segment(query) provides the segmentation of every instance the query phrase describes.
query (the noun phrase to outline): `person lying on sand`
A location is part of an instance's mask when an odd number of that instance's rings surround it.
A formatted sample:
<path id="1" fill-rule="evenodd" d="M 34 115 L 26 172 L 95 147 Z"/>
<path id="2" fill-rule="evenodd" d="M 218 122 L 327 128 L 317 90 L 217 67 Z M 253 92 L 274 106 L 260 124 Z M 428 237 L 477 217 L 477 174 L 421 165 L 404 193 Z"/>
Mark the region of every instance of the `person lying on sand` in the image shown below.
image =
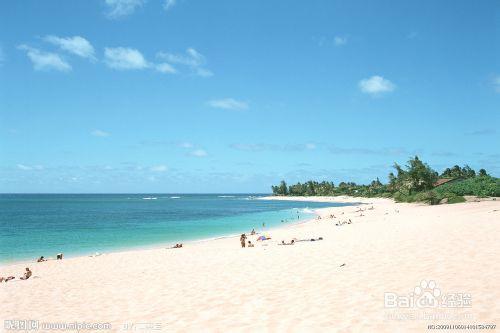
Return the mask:
<path id="1" fill-rule="evenodd" d="M 296 240 L 296 242 L 314 241 L 318 241 L 323 240 L 323 237 L 318 237 L 320 238 L 316 238 L 306 239 Z"/>
<path id="2" fill-rule="evenodd" d="M 183 244 L 181 243 L 177 244 L 172 248 L 182 248 Z"/>
<path id="3" fill-rule="evenodd" d="M 348 221 L 344 221 L 337 223 L 336 222 L 336 226 L 341 226 L 345 224 L 352 224 L 352 222 L 350 218 Z"/>
<path id="4" fill-rule="evenodd" d="M 290 243 L 285 243 L 283 239 L 281 244 L 277 244 L 279 245 L 293 245 L 295 244 L 295 240 L 292 239 Z"/>
<path id="5" fill-rule="evenodd" d="M 27 267 L 26 266 L 26 271 L 22 277 L 20 277 L 21 280 L 25 280 L 29 279 L 32 275 L 32 271 Z"/>
<path id="6" fill-rule="evenodd" d="M 38 262 L 43 262 L 47 260 L 43 257 L 45 256 L 41 256 L 37 261 Z"/>
<path id="7" fill-rule="evenodd" d="M 0 282 L 7 282 L 16 278 L 13 276 L 9 276 L 5 278 L 4 277 L 0 277 Z"/>

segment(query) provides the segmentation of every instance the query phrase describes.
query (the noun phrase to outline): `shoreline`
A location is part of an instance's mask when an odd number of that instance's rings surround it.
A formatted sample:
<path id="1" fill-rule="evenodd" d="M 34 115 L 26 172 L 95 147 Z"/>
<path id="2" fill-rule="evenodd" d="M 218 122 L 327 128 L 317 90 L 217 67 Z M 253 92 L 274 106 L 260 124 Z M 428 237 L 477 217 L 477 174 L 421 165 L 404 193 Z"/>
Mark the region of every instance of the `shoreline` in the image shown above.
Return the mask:
<path id="1" fill-rule="evenodd" d="M 90 258 L 113 254 L 128 254 L 140 251 L 156 250 L 161 249 L 168 249 L 177 243 L 181 243 L 185 245 L 215 241 L 223 239 L 239 238 L 240 232 L 235 234 L 229 234 L 221 235 L 205 238 L 185 240 L 178 240 L 174 242 L 157 243 L 155 244 L 126 247 L 117 247 L 116 249 L 104 252 L 96 251 L 92 253 L 82 254 L 71 254 L 67 256 L 65 255 L 63 260 L 67 260 L 90 257 Z M 9 268 L 10 266 L 14 266 L 38 264 L 37 258 L 30 260 L 18 260 L 6 262 L 0 264 L 1 269 Z M 260 197 L 257 197 L 253 200 L 281 200 L 305 202 L 333 202 L 331 201 L 320 201 L 321 198 L 309 200 L 307 198 L 295 200 L 291 199 L 281 199 L 280 197 L 268 196 L 264 196 Z M 314 218 L 306 218 L 288 223 L 265 228 L 270 231 L 277 229 L 291 227 L 294 225 L 310 222 Z M 333 207 L 327 207 L 311 209 L 312 213 L 309 213 L 317 216 L 319 210 Z M 56 258 L 46 258 L 46 261 L 57 261 Z M 341 202 L 333 201 L 336 203 L 348 203 L 346 202 Z"/>
<path id="2" fill-rule="evenodd" d="M 488 201 L 432 206 L 394 202 L 389 199 L 350 198 L 364 204 L 314 209 L 322 218 L 280 226 L 268 232 L 272 240 L 260 242 L 249 236 L 255 248 L 241 248 L 237 236 L 186 244 L 180 249 L 161 248 L 105 254 L 97 257 L 80 257 L 30 264 L 34 276 L 25 282 L 17 280 L 0 284 L 3 303 L 2 319 L 28 318 L 45 322 L 106 322 L 112 325 L 111 332 L 122 332 L 129 323 L 153 323 L 162 327 L 157 331 L 221 331 L 230 328 L 239 331 L 318 331 L 333 327 L 338 331 L 420 332 L 429 324 L 463 324 L 464 320 L 446 318 L 446 322 L 427 319 L 400 319 L 399 315 L 446 314 L 468 316 L 465 323 L 498 324 L 500 290 L 498 280 L 500 269 L 497 261 L 500 250 L 500 201 Z M 454 293 L 472 295 L 472 306 L 449 309 L 445 308 L 391 308 L 384 305 L 384 294 L 390 293 L 404 297 L 425 281 L 427 287 L 432 280 L 443 295 Z M 25 266 L 1 267 L 0 276 L 19 276 Z M 287 243 L 292 239 L 305 240 L 292 246 L 278 246 L 283 239 Z M 334 202 L 340 198 L 315 198 Z M 352 219 L 352 224 L 340 223 Z"/>

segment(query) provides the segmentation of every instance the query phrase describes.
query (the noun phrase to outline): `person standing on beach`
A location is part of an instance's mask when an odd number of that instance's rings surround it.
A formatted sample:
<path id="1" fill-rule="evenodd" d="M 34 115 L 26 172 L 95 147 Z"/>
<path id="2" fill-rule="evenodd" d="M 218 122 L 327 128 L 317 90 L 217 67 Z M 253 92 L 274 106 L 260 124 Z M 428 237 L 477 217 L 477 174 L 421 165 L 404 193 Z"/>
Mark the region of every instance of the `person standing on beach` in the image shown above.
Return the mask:
<path id="1" fill-rule="evenodd" d="M 245 242 L 246 238 L 247 238 L 245 234 L 242 234 L 240 238 L 240 241 L 242 248 L 245 248 Z"/>

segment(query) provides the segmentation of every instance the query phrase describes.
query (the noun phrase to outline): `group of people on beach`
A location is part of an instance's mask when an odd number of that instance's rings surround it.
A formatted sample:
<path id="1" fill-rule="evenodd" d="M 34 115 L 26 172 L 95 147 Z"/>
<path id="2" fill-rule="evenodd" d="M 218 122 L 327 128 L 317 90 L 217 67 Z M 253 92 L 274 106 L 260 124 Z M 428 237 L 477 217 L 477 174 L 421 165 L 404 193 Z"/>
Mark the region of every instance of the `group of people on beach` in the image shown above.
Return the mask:
<path id="1" fill-rule="evenodd" d="M 26 270 L 23 276 L 19 277 L 19 280 L 28 280 L 32 275 L 32 271 L 27 267 L 24 269 Z M 13 280 L 16 278 L 13 276 L 9 276 L 7 277 L 0 277 L 0 283 L 3 282 L 7 282 L 11 280 Z"/>
<path id="2" fill-rule="evenodd" d="M 249 239 L 247 243 L 246 241 L 247 237 L 246 234 L 241 234 L 240 239 L 240 243 L 242 248 L 249 247 L 253 247 L 255 246 Z M 251 235 L 256 235 L 255 230 L 252 230 Z"/>
<path id="3" fill-rule="evenodd" d="M 41 263 L 39 262 L 44 262 L 50 260 L 54 260 L 52 259 L 47 259 L 43 256 L 42 256 L 38 258 L 37 261 L 37 262 Z M 62 260 L 63 258 L 63 253 L 58 253 L 56 256 L 56 260 Z"/>

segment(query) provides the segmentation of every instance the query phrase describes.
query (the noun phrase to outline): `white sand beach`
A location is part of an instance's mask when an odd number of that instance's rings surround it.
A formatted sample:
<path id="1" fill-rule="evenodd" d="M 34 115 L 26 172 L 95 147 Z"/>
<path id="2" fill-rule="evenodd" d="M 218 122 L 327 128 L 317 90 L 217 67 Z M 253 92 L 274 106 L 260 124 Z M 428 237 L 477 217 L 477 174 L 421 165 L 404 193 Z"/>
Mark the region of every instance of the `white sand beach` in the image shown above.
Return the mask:
<path id="1" fill-rule="evenodd" d="M 396 204 L 391 199 L 313 198 L 320 201 L 364 202 L 364 205 L 321 209 L 317 211 L 322 219 L 262 232 L 272 237 L 270 241 L 256 241 L 257 236 L 249 236 L 255 248 L 241 248 L 238 237 L 186 244 L 180 249 L 153 249 L 106 254 L 96 257 L 83 257 L 37 263 L 9 265 L 0 268 L 0 276 L 21 276 L 27 264 L 33 272 L 33 277 L 26 281 L 12 281 L 0 284 L 1 320 L 37 320 L 41 323 L 60 322 L 111 323 L 113 332 L 194 332 L 253 331 L 282 332 L 325 331 L 334 332 L 424 332 L 429 324 L 500 324 L 500 201 L 470 202 L 450 205 L 428 206 L 417 204 Z M 385 293 L 407 297 L 424 279 L 427 283 L 421 292 L 455 296 L 454 302 L 431 307 L 386 307 L 384 301 Z M 309 239 L 320 237 L 324 240 L 299 242 L 291 246 L 278 246 L 282 240 L 289 242 L 292 238 Z M 352 224 L 335 225 L 351 218 Z M 311 198 L 292 198 L 296 200 L 311 200 Z"/>

